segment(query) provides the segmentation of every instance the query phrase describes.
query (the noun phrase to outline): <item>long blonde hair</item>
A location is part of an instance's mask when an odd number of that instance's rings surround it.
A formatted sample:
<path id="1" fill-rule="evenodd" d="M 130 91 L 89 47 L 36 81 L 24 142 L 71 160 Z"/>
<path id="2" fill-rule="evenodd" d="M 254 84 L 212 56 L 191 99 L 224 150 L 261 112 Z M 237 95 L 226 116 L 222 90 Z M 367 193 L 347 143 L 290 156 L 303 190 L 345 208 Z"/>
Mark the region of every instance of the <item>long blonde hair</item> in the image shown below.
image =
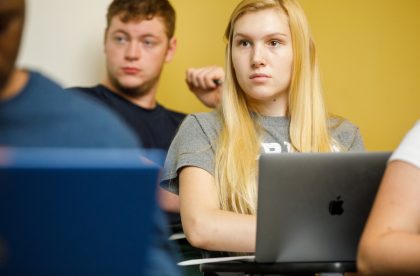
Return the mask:
<path id="1" fill-rule="evenodd" d="M 218 192 L 221 209 L 243 214 L 255 214 L 257 198 L 257 159 L 260 149 L 260 127 L 248 108 L 245 95 L 238 83 L 232 62 L 232 41 L 235 23 L 244 14 L 266 9 L 278 9 L 288 15 L 293 47 L 293 69 L 289 92 L 287 115 L 290 119 L 290 127 L 289 131 L 291 143 L 294 151 L 303 152 L 330 152 L 334 143 L 328 132 L 327 121 L 327 115 L 324 104 L 314 43 L 311 36 L 307 20 L 302 8 L 295 0 L 244 0 L 236 8 L 231 15 L 230 22 L 224 34 L 227 40 L 226 55 L 226 79 L 224 85 L 220 112 L 222 123 L 222 127 L 215 154 L 215 180 Z"/>

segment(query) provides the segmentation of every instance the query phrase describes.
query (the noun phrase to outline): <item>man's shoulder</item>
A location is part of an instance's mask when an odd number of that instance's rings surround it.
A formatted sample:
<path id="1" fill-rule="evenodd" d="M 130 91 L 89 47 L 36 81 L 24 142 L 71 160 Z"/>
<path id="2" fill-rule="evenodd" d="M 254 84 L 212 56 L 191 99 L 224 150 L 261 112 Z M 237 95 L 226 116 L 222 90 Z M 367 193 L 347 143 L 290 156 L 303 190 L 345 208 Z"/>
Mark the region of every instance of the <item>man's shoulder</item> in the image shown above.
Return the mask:
<path id="1" fill-rule="evenodd" d="M 54 107 L 59 104 L 65 104 L 69 99 L 70 101 L 74 98 L 68 96 L 60 85 L 50 78 L 37 71 L 30 70 L 28 71 L 29 77 L 28 81 L 23 88 L 19 96 L 20 102 L 32 102 L 33 105 L 37 106 L 52 105 L 48 110 L 54 110 Z"/>
<path id="2" fill-rule="evenodd" d="M 111 108 L 115 112 L 120 113 L 126 111 L 130 107 L 131 103 L 119 96 L 115 93 L 103 85 L 99 84 L 91 87 L 71 87 L 64 90 L 74 94 L 78 94 L 84 97 L 88 97 L 91 101 L 92 99 L 96 102 Z"/>
<path id="3" fill-rule="evenodd" d="M 112 92 L 104 86 L 99 84 L 95 86 L 88 86 L 90 87 L 84 86 L 77 86 L 66 88 L 65 90 L 70 92 L 81 93 L 89 95 L 99 97 L 97 98 L 102 97 L 105 95 L 112 94 Z"/>
<path id="4" fill-rule="evenodd" d="M 32 70 L 28 71 L 29 78 L 24 90 L 44 91 L 48 92 L 51 91 L 56 92 L 54 91 L 60 90 L 60 92 L 63 88 L 56 82 L 52 79 L 48 77 L 47 77 L 40 72 Z"/>
<path id="5" fill-rule="evenodd" d="M 76 147 L 138 147 L 138 142 L 134 135 L 116 115 L 101 104 L 85 96 L 74 93 L 65 92 L 57 83 L 39 73 L 31 71 L 29 80 L 22 94 L 12 104 L 6 111 L 9 111 L 9 115 L 17 122 L 13 129 L 20 129 L 17 138 L 21 140 L 21 145 L 53 146 Z M 32 138 L 26 138 L 19 134 L 19 133 L 32 132 L 28 137 L 38 137 L 37 142 L 28 141 Z M 21 122 L 32 122 L 30 123 L 19 123 Z M 112 133 L 112 135 L 107 135 L 107 133 Z"/>
<path id="6" fill-rule="evenodd" d="M 114 131 L 126 132 L 125 129 L 128 129 L 126 125 L 117 114 L 99 101 L 94 98 L 86 96 L 82 91 L 88 91 L 89 88 L 85 87 L 85 90 L 78 90 L 73 88 L 69 88 L 61 94 L 63 94 L 62 100 L 65 100 L 65 105 L 62 105 L 63 112 L 67 112 L 72 120 L 79 120 L 83 126 L 95 126 L 95 129 L 102 130 L 110 130 L 114 129 Z M 67 92 L 74 89 L 71 94 Z M 92 87 L 92 91 L 94 91 L 96 87 Z"/>
<path id="7" fill-rule="evenodd" d="M 187 115 L 187 114 L 182 112 L 176 111 L 172 109 L 165 107 L 162 105 L 158 103 L 157 106 L 161 112 L 165 113 L 168 116 L 173 118 L 177 121 L 181 122 Z"/>

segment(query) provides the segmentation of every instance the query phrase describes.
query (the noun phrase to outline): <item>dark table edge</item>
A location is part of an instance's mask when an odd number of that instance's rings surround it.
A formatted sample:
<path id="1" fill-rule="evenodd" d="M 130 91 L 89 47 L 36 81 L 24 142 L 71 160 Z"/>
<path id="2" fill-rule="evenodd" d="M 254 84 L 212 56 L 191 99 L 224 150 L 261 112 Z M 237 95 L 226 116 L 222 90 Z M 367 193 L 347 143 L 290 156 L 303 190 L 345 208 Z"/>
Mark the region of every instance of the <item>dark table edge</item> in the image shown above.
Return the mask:
<path id="1" fill-rule="evenodd" d="M 329 262 L 327 263 L 313 262 L 279 263 L 260 263 L 240 261 L 229 261 L 227 262 L 223 262 L 200 264 L 200 272 L 234 272 L 257 273 L 275 273 L 300 274 L 331 272 L 341 273 L 348 272 L 355 272 L 357 271 L 355 262 Z"/>

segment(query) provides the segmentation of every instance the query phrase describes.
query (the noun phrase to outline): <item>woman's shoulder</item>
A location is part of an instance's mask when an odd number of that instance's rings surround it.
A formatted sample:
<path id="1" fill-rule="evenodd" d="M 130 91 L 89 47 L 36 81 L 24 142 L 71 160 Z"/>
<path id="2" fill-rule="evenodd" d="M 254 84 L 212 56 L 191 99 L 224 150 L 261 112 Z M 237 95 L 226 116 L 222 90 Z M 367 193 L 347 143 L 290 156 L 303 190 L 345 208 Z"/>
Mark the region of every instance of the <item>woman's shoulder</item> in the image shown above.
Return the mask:
<path id="1" fill-rule="evenodd" d="M 329 129 L 331 134 L 334 139 L 347 149 L 350 150 L 355 149 L 360 150 L 364 148 L 363 143 L 361 139 L 359 127 L 354 124 L 348 120 L 342 117 L 336 115 L 332 115 L 334 116 L 329 117 L 328 124 Z"/>
<path id="2" fill-rule="evenodd" d="M 221 118 L 218 112 L 214 111 L 210 112 L 208 112 L 194 113 L 187 116 L 184 123 L 188 125 L 194 124 L 199 126 L 204 130 L 211 129 L 215 130 L 215 131 L 220 129 L 221 123 Z"/>
<path id="3" fill-rule="evenodd" d="M 209 140 L 213 140 L 218 137 L 221 127 L 221 116 L 216 112 L 214 111 L 212 112 L 194 113 L 187 116 L 184 120 L 176 136 L 186 136 L 191 137 L 202 134 L 208 137 Z"/>
<path id="4" fill-rule="evenodd" d="M 199 122 L 209 123 L 211 124 L 220 123 L 221 118 L 218 112 L 216 111 L 212 111 L 210 112 L 205 112 L 193 113 L 187 116 L 188 119 L 189 117 L 189 120 L 195 120 Z"/>
<path id="5" fill-rule="evenodd" d="M 345 118 L 337 115 L 333 115 L 329 117 L 328 122 L 328 126 L 331 132 L 332 131 L 354 131 L 358 130 L 358 127 L 354 124 Z"/>

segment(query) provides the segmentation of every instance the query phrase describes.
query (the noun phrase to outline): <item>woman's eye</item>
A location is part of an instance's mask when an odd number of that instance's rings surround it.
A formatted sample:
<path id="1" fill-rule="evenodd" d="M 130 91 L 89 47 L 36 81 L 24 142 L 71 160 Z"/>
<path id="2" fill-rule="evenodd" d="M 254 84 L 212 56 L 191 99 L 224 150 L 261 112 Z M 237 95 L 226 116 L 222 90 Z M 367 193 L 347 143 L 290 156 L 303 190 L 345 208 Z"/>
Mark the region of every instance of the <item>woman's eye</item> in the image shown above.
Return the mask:
<path id="1" fill-rule="evenodd" d="M 251 45 L 251 43 L 249 41 L 245 40 L 240 40 L 238 44 L 243 47 L 247 47 Z"/>
<path id="2" fill-rule="evenodd" d="M 280 45 L 282 43 L 280 41 L 276 40 L 271 40 L 273 41 L 269 41 L 269 45 L 272 47 L 276 47 Z"/>

